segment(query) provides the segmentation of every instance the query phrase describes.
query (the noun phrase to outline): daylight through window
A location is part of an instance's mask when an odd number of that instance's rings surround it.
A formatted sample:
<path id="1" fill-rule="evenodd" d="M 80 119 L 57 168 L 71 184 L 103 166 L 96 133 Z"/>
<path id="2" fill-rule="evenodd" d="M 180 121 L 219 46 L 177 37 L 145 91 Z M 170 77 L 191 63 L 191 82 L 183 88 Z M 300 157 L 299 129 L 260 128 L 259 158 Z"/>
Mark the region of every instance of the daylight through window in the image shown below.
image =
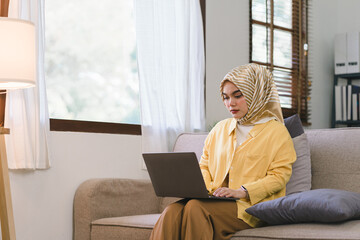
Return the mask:
<path id="1" fill-rule="evenodd" d="M 106 122 L 140 124 L 139 88 L 137 68 L 134 11 L 133 1 L 127 1 L 105 0 L 101 1 L 91 0 L 64 0 L 60 1 L 54 0 L 47 0 L 45 13 L 46 30 L 46 42 L 45 65 L 48 102 L 50 118 Z"/>

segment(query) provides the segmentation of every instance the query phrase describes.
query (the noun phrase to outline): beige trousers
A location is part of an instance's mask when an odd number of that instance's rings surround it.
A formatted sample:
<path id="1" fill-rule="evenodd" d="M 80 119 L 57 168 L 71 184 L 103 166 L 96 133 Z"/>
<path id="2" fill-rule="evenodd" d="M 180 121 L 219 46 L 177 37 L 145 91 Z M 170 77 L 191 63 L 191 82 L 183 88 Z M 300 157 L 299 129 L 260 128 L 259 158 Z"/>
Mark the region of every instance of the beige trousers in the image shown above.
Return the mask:
<path id="1" fill-rule="evenodd" d="M 237 206 L 235 201 L 198 199 L 186 200 L 188 199 L 183 199 L 168 206 L 161 215 L 152 232 L 149 240 L 210 240 L 212 239 L 217 240 L 230 239 L 233 234 L 237 231 L 252 228 L 240 219 L 237 218 Z"/>

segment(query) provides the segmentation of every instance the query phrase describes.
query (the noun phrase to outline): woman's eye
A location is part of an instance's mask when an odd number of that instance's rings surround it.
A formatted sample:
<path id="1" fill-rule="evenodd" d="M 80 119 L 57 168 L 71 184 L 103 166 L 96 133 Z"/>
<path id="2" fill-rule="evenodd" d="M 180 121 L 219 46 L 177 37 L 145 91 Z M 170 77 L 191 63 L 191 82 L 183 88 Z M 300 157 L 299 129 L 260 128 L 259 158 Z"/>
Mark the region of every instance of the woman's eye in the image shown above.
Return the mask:
<path id="1" fill-rule="evenodd" d="M 236 95 L 235 98 L 240 98 L 244 95 L 241 94 L 240 95 Z"/>

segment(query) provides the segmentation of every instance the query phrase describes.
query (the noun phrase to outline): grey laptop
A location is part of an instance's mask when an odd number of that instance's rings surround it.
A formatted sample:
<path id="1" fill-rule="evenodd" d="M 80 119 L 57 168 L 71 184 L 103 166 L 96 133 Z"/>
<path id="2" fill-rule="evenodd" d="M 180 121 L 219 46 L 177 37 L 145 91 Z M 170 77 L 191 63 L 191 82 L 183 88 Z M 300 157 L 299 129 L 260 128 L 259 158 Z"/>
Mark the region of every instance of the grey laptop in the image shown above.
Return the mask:
<path id="1" fill-rule="evenodd" d="M 170 153 L 144 153 L 143 156 L 153 187 L 157 196 L 164 197 L 194 198 L 205 199 L 237 200 L 238 198 L 217 197 L 209 195 L 202 175 L 196 155 L 194 152 L 172 152 Z"/>

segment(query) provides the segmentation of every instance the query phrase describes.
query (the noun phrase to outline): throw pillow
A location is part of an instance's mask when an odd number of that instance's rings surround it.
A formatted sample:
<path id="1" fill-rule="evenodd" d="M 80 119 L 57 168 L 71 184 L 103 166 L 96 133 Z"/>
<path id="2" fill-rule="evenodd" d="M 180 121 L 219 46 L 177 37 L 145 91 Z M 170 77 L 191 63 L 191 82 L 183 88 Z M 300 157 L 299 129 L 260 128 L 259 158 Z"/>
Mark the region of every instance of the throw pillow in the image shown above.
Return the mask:
<path id="1" fill-rule="evenodd" d="M 351 192 L 342 190 L 330 189 L 317 189 L 293 194 L 280 198 L 265 202 L 259 203 L 247 209 L 246 212 L 264 221 L 270 225 L 311 222 L 320 222 L 324 223 L 335 222 L 339 222 L 352 219 L 360 219 L 360 193 Z"/>
<path id="2" fill-rule="evenodd" d="M 284 119 L 285 125 L 289 132 L 294 144 L 295 152 L 296 150 L 297 159 L 293 165 L 292 170 L 292 175 L 289 181 L 286 186 L 286 193 L 287 195 L 298 192 L 306 191 L 311 189 L 311 167 L 310 150 L 308 140 L 303 128 L 301 121 L 298 114 L 292 116 Z"/>

